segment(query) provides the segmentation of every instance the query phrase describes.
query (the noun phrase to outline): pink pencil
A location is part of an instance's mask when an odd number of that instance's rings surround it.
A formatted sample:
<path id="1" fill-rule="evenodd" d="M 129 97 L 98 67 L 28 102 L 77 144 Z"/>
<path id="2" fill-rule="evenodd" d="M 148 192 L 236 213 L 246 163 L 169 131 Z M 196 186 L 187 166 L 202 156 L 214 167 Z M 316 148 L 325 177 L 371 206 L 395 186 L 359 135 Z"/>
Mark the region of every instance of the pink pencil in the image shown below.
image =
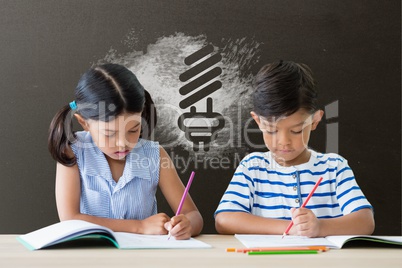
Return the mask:
<path id="1" fill-rule="evenodd" d="M 319 180 L 318 180 L 313 188 L 309 194 L 306 199 L 301 206 L 303 209 L 306 206 L 311 197 L 314 193 L 317 188 L 321 182 L 323 178 L 321 176 Z M 282 238 L 282 240 L 284 236 L 286 236 L 293 225 L 293 221 L 290 222 L 290 223 L 283 234 Z"/>
<path id="2" fill-rule="evenodd" d="M 175 215 L 177 216 L 178 215 L 181 213 L 181 210 L 185 200 L 187 194 L 189 190 L 193 180 L 195 173 L 193 170 L 190 176 L 189 180 L 183 194 L 182 198 L 180 202 L 177 210 Z"/>
<path id="3" fill-rule="evenodd" d="M 188 192 L 192 183 L 193 179 L 195 175 L 195 173 L 193 170 L 190 176 L 189 180 L 183 194 L 177 210 L 175 216 L 179 215 L 181 213 L 182 207 L 186 198 Z M 168 241 L 169 240 L 171 236 L 169 231 Z"/>

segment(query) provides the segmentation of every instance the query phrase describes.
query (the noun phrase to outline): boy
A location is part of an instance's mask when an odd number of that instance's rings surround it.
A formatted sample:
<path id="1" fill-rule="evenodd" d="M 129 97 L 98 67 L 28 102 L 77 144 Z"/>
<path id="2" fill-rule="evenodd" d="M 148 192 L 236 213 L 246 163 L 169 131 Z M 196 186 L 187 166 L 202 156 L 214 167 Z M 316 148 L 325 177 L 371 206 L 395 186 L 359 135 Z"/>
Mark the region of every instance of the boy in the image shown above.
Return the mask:
<path id="1" fill-rule="evenodd" d="M 256 87 L 253 96 L 254 110 L 251 115 L 263 133 L 264 142 L 269 151 L 265 153 L 252 153 L 245 157 L 240 163 L 215 213 L 216 226 L 217 232 L 224 234 L 245 233 L 281 235 L 292 220 L 293 225 L 288 234 L 312 237 L 322 237 L 330 235 L 363 234 L 371 234 L 374 230 L 374 221 L 372 207 L 360 189 L 346 160 L 337 154 L 322 154 L 307 148 L 311 130 L 315 130 L 323 115 L 323 111 L 318 109 L 315 84 L 311 71 L 307 65 L 291 62 L 280 61 L 264 66 L 256 76 Z M 305 209 L 300 206 L 320 177 L 324 177 Z"/>

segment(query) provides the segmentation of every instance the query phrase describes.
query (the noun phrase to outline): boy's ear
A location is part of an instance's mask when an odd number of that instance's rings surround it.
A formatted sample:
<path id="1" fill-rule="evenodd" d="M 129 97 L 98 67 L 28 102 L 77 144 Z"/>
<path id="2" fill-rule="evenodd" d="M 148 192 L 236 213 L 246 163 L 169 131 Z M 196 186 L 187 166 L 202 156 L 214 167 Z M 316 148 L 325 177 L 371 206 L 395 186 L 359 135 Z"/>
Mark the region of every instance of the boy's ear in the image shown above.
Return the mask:
<path id="1" fill-rule="evenodd" d="M 260 122 L 261 124 L 259 116 L 254 112 L 252 110 L 250 113 L 252 117 L 260 128 Z"/>
<path id="2" fill-rule="evenodd" d="M 88 120 L 86 120 L 80 115 L 76 113 L 74 115 L 77 120 L 84 130 L 87 131 L 89 130 L 89 125 L 87 121 Z"/>
<path id="3" fill-rule="evenodd" d="M 322 118 L 324 114 L 324 111 L 323 110 L 319 110 L 314 113 L 313 118 L 312 126 L 311 130 L 315 130 Z"/>

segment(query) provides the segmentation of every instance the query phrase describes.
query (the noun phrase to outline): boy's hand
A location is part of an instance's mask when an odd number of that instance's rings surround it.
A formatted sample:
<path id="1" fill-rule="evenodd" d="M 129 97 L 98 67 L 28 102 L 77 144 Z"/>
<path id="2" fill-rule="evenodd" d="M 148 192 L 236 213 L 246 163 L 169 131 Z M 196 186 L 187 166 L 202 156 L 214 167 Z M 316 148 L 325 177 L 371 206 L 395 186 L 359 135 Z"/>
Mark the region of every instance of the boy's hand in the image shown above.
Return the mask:
<path id="1" fill-rule="evenodd" d="M 176 239 L 178 240 L 182 240 L 189 239 L 191 236 L 191 227 L 190 222 L 185 215 L 181 214 L 176 216 L 172 217 L 170 221 L 165 223 L 164 226 L 167 231 L 170 231 L 170 235 Z"/>
<path id="2" fill-rule="evenodd" d="M 310 209 L 304 208 L 293 208 L 291 209 L 293 224 L 293 228 L 292 228 L 296 235 L 303 236 L 312 237 L 316 237 L 319 235 L 320 231 L 320 222 L 315 215 Z"/>

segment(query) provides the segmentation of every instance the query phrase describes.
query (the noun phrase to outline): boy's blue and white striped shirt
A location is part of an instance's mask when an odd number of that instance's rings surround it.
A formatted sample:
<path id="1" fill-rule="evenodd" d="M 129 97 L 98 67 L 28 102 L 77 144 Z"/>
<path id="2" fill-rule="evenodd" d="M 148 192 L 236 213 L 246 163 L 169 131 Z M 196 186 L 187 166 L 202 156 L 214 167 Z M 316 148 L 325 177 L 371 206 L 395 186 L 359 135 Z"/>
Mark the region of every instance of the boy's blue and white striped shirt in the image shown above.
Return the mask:
<path id="1" fill-rule="evenodd" d="M 273 158 L 271 152 L 261 153 L 257 152 L 250 154 L 243 159 L 236 170 L 233 177 L 216 210 L 215 215 L 221 212 L 244 212 L 268 218 L 291 220 L 290 208 L 295 207 L 300 207 L 319 178 L 324 178 L 309 201 L 306 208 L 311 209 L 318 218 L 333 218 L 342 216 L 364 208 L 372 208 L 355 180 L 354 175 L 346 160 L 337 154 L 323 154 L 310 150 L 311 154 L 309 162 L 300 165 L 287 167 L 280 166 Z"/>
<path id="2" fill-rule="evenodd" d="M 73 151 L 76 157 L 80 175 L 81 185 L 80 213 L 101 217 L 120 219 L 144 219 L 157 213 L 156 192 L 159 180 L 160 158 L 160 154 L 159 144 L 155 142 L 140 139 L 133 150 L 126 157 L 126 163 L 122 177 L 116 183 L 113 179 L 107 160 L 101 150 L 94 143 L 88 131 L 77 132 L 77 141 L 71 145 Z"/>

